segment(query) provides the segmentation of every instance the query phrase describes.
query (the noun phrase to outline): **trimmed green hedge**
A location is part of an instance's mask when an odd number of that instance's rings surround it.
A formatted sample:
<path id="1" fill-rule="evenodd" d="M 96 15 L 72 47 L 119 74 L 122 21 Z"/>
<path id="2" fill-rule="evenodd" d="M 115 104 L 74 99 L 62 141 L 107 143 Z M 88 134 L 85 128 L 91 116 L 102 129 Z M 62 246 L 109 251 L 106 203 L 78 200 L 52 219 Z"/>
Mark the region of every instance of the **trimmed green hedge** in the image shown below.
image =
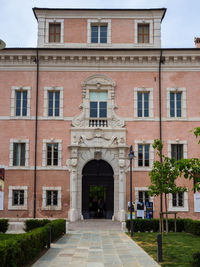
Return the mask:
<path id="1" fill-rule="evenodd" d="M 176 224 L 177 232 L 182 232 L 182 231 L 196 235 L 200 236 L 200 221 L 189 219 L 182 219 L 178 218 L 176 221 Z M 134 219 L 133 222 L 133 226 L 134 232 L 144 232 L 149 231 L 158 232 L 159 230 L 159 219 L 149 219 L 151 220 L 143 219 Z M 169 231 L 174 231 L 174 219 L 168 219 L 168 223 Z M 127 220 L 126 222 L 126 226 L 129 232 L 130 230 L 130 220 Z M 166 225 L 164 219 L 164 229 Z"/>
<path id="2" fill-rule="evenodd" d="M 42 227 L 46 225 L 46 224 L 50 222 L 50 220 L 46 219 L 41 220 L 35 219 L 28 219 L 30 220 L 26 220 L 25 223 L 24 221 L 25 227 L 24 231 L 27 232 L 28 232 L 36 228 Z"/>
<path id="3" fill-rule="evenodd" d="M 9 224 L 8 223 L 8 219 L 0 219 L 0 232 L 5 233 L 7 231 Z"/>
<path id="4" fill-rule="evenodd" d="M 43 249 L 47 246 L 49 238 L 49 229 L 51 228 L 52 235 L 51 236 L 51 241 L 55 240 L 62 236 L 66 230 L 65 228 L 66 224 L 64 219 L 58 219 L 60 220 L 55 220 L 48 223 L 44 226 L 33 230 L 27 233 L 18 235 L 15 240 L 8 240 L 0 242 L 0 267 L 20 267 L 31 262 Z"/>

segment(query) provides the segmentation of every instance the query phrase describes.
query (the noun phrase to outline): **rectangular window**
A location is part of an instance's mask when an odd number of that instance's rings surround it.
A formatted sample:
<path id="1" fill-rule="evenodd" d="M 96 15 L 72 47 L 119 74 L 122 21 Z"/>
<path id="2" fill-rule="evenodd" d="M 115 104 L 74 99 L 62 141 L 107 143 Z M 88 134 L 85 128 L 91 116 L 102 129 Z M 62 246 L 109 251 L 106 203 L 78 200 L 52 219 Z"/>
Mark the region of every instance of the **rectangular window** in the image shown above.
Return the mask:
<path id="1" fill-rule="evenodd" d="M 47 166 L 57 166 L 58 164 L 58 144 L 56 143 L 54 144 L 47 144 Z"/>
<path id="2" fill-rule="evenodd" d="M 138 146 L 138 166 L 141 167 L 146 167 L 150 166 L 149 161 L 149 153 L 150 145 L 148 144 L 144 145 L 140 144 Z"/>
<path id="3" fill-rule="evenodd" d="M 138 109 L 138 117 L 149 117 L 149 92 L 139 92 L 137 93 Z"/>
<path id="4" fill-rule="evenodd" d="M 149 202 L 149 198 L 148 193 L 147 191 L 139 191 L 139 202 L 144 203 Z"/>
<path id="5" fill-rule="evenodd" d="M 149 24 L 138 24 L 138 43 L 149 43 Z"/>
<path id="6" fill-rule="evenodd" d="M 16 101 L 15 110 L 16 116 L 27 116 L 27 91 L 16 91 Z"/>
<path id="7" fill-rule="evenodd" d="M 13 166 L 25 166 L 25 143 L 13 143 Z"/>
<path id="8" fill-rule="evenodd" d="M 48 91 L 48 116 L 53 116 L 58 117 L 60 114 L 60 91 Z"/>
<path id="9" fill-rule="evenodd" d="M 13 190 L 13 194 L 12 199 L 13 200 L 12 203 L 13 206 L 20 206 L 22 205 L 23 207 L 24 203 L 24 190 Z"/>
<path id="10" fill-rule="evenodd" d="M 183 144 L 171 144 L 171 157 L 175 159 L 175 160 L 179 160 L 183 158 Z"/>
<path id="11" fill-rule="evenodd" d="M 93 118 L 106 118 L 107 116 L 107 92 L 90 92 L 90 117 Z"/>
<path id="12" fill-rule="evenodd" d="M 172 194 L 172 206 L 175 207 L 183 207 L 184 205 L 184 194 L 183 192 L 179 192 L 175 194 Z"/>
<path id="13" fill-rule="evenodd" d="M 91 43 L 107 43 L 107 25 L 92 25 L 91 28 Z"/>
<path id="14" fill-rule="evenodd" d="M 47 190 L 46 193 L 46 206 L 57 206 L 58 204 L 58 191 L 56 190 Z"/>
<path id="15" fill-rule="evenodd" d="M 181 108 L 182 110 L 182 102 L 181 104 L 182 98 L 182 93 L 180 92 L 170 92 L 170 117 L 181 117 L 182 115 Z"/>
<path id="16" fill-rule="evenodd" d="M 51 42 L 60 43 L 61 29 L 61 24 L 59 23 L 49 23 L 49 42 Z"/>

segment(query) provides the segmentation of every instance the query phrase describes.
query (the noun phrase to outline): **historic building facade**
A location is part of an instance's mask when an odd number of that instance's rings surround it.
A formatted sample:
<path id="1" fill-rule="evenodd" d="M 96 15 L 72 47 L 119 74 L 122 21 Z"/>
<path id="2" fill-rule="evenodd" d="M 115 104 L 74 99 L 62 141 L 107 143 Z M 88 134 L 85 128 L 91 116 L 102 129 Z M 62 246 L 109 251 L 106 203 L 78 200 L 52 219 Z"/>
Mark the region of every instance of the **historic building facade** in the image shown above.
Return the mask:
<path id="1" fill-rule="evenodd" d="M 38 23 L 38 48 L 6 48 L 0 52 L 0 88 L 1 92 L 0 105 L 1 144 L 0 163 L 1 173 L 0 217 L 57 217 L 68 218 L 72 221 L 91 218 L 104 218 L 124 221 L 127 215 L 130 188 L 129 179 L 129 146 L 133 145 L 135 156 L 133 163 L 133 203 L 153 201 L 154 217 L 159 217 L 159 198 L 148 197 L 149 173 L 156 155 L 152 147 L 154 139 L 162 138 L 164 145 L 164 154 L 170 157 L 183 158 L 200 157 L 197 141 L 190 130 L 200 125 L 199 105 L 200 101 L 200 52 L 199 48 L 181 49 L 161 49 L 161 23 L 167 9 L 114 10 L 33 8 L 33 11 Z M 200 219 L 200 212 L 198 208 L 199 194 L 192 192 L 193 182 L 180 177 L 178 183 L 187 187 L 187 192 L 169 196 L 168 201 L 169 210 L 178 212 L 178 217 L 187 217 Z"/>

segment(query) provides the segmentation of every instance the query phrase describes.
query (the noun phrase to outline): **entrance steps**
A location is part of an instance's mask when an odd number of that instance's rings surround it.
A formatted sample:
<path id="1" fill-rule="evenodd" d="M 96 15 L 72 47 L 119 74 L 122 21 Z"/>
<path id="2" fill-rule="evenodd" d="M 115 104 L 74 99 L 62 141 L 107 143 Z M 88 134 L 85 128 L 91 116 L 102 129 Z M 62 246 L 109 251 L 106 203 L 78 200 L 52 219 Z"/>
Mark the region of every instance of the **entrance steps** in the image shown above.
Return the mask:
<path id="1" fill-rule="evenodd" d="M 106 230 L 122 231 L 126 230 L 122 228 L 123 224 L 122 222 L 105 219 L 87 219 L 85 220 L 81 220 L 74 222 L 69 222 L 68 229 L 69 231 L 82 230 L 96 231 L 97 230 L 103 231 Z"/>

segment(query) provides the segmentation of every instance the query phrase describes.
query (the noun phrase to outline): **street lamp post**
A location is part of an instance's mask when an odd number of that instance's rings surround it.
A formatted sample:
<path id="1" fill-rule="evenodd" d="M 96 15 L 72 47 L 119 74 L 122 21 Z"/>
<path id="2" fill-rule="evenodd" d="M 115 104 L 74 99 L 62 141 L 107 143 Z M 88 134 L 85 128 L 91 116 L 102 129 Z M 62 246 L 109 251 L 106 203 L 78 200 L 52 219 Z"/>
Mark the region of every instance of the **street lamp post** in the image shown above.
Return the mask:
<path id="1" fill-rule="evenodd" d="M 128 156 L 130 161 L 130 216 L 131 232 L 131 237 L 133 237 L 133 226 L 132 213 L 133 209 L 132 198 L 132 161 L 134 157 L 134 154 L 133 149 L 131 144 L 130 148 L 130 152 Z"/>

